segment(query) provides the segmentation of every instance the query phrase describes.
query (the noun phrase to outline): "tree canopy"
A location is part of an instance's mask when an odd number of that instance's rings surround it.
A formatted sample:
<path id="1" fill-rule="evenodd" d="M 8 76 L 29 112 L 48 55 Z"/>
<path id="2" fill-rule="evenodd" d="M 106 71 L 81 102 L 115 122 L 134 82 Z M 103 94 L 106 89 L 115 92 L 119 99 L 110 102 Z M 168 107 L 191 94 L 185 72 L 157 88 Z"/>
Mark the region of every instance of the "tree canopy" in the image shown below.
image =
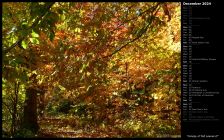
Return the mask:
<path id="1" fill-rule="evenodd" d="M 3 2 L 2 7 L 2 36 L 3 60 L 2 73 L 3 91 L 2 95 L 3 101 L 3 115 L 2 119 L 4 131 L 14 137 L 54 137 L 155 137 L 171 136 L 178 137 L 180 133 L 180 73 L 180 38 L 181 32 L 180 23 L 180 3 L 170 2 L 49 2 Z M 37 130 L 28 131 L 30 124 L 36 121 Z M 38 118 L 27 121 L 30 111 Z M 65 122 L 64 126 L 54 120 Z M 56 128 L 61 131 L 56 132 Z"/>

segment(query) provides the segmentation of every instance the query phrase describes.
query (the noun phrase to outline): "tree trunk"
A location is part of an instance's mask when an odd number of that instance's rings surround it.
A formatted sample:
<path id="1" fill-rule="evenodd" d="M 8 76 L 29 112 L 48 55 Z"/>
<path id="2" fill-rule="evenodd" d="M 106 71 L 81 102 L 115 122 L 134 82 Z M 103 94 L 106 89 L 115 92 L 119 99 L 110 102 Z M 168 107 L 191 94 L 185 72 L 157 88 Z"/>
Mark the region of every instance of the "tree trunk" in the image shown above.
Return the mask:
<path id="1" fill-rule="evenodd" d="M 24 113 L 23 124 L 23 128 L 30 130 L 35 133 L 38 131 L 39 127 L 37 121 L 37 93 L 36 89 L 35 89 L 31 87 L 30 87 L 26 89 L 26 98 L 24 106 Z"/>
<path id="2" fill-rule="evenodd" d="M 14 88 L 15 86 L 14 93 L 15 95 L 13 96 L 15 96 L 13 100 L 13 107 L 12 118 L 11 131 L 11 135 L 14 135 L 17 125 L 16 127 L 17 124 L 16 123 L 17 110 L 18 98 L 19 87 L 19 83 L 15 82 Z"/>

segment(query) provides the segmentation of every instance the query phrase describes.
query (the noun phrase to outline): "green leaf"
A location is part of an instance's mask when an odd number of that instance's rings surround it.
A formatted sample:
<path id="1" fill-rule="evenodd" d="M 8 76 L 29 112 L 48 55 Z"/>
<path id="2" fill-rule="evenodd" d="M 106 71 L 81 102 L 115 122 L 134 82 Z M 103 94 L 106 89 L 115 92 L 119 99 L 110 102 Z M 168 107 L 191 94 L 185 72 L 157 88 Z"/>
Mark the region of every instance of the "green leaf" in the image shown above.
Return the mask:
<path id="1" fill-rule="evenodd" d="M 49 32 L 49 35 L 50 41 L 54 41 L 53 40 L 55 36 L 54 32 Z"/>
<path id="2" fill-rule="evenodd" d="M 31 43 L 35 44 L 39 44 L 39 40 L 36 38 L 30 38 Z"/>
<path id="3" fill-rule="evenodd" d="M 35 32 L 33 30 L 31 34 L 33 38 L 38 38 L 40 36 Z"/>
<path id="4" fill-rule="evenodd" d="M 83 64 L 81 70 L 80 68 L 79 73 L 82 73 L 89 65 L 89 61 L 87 64 Z"/>
<path id="5" fill-rule="evenodd" d="M 151 75 L 153 74 L 147 73 L 143 75 L 146 76 L 144 77 L 150 80 L 152 80 L 153 76 Z"/>
<path id="6" fill-rule="evenodd" d="M 60 16 L 61 20 L 65 20 L 65 18 L 66 18 L 64 14 Z"/>
<path id="7" fill-rule="evenodd" d="M 135 94 L 144 94 L 144 90 L 133 90 L 132 93 Z"/>
<path id="8" fill-rule="evenodd" d="M 27 44 L 25 41 L 22 41 L 22 44 L 21 44 L 24 49 L 26 49 L 28 45 Z"/>
<path id="9" fill-rule="evenodd" d="M 28 26 L 28 22 L 27 21 L 23 21 L 25 22 L 22 22 L 21 27 L 22 30 L 27 30 Z"/>
<path id="10" fill-rule="evenodd" d="M 156 28 L 152 28 L 152 32 L 157 32 L 157 29 Z"/>
<path id="11" fill-rule="evenodd" d="M 64 87 L 60 85 L 57 86 L 61 89 L 59 90 L 65 91 L 66 90 L 65 87 Z"/>

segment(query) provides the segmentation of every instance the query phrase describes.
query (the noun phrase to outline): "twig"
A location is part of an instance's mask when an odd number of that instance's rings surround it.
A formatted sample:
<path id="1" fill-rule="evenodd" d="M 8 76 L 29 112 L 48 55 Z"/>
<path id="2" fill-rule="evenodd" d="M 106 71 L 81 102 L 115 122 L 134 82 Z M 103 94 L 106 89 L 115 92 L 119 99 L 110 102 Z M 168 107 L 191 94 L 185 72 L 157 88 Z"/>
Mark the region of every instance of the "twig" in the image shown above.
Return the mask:
<path id="1" fill-rule="evenodd" d="M 137 37 L 123 45 L 123 46 L 120 47 L 115 49 L 111 54 L 104 57 L 103 58 L 111 57 L 113 55 L 118 52 L 122 49 L 124 48 L 131 43 L 139 39 L 147 30 L 149 26 L 152 22 L 152 20 L 154 16 L 157 12 L 156 13 L 150 16 L 147 20 L 148 24 L 140 30 L 142 31 Z M 151 12 L 152 13 L 156 10 L 160 3 L 157 3 L 157 4 Z"/>

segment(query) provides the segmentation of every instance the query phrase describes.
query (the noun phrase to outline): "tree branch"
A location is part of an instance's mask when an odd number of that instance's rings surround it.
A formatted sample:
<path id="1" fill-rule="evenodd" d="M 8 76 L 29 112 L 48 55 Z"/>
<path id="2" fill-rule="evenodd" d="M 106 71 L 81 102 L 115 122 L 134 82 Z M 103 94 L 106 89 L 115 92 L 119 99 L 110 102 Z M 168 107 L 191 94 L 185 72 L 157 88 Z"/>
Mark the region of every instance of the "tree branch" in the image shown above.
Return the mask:
<path id="1" fill-rule="evenodd" d="M 149 26 L 152 22 L 154 17 L 158 10 L 154 13 L 155 9 L 156 10 L 160 3 L 157 3 L 157 4 L 151 12 L 152 15 L 148 17 L 150 18 L 147 19 L 148 24 L 147 22 L 147 25 L 140 30 L 141 32 L 137 37 L 123 45 L 123 46 L 120 47 L 115 49 L 111 54 L 104 57 L 103 58 L 111 57 L 112 56 L 116 53 L 120 51 L 120 50 L 124 48 L 131 43 L 137 40 L 141 37 L 142 37 L 142 36 L 147 30 Z"/>
<path id="2" fill-rule="evenodd" d="M 11 115 L 12 115 L 12 110 L 10 109 L 10 105 L 8 105 L 4 102 L 2 102 L 3 106 L 4 104 L 5 106 L 8 110 Z"/>
<path id="3" fill-rule="evenodd" d="M 39 21 L 46 15 L 55 2 L 53 2 L 46 7 L 46 11 L 41 14 L 41 15 L 37 17 L 32 25 L 27 29 L 28 31 L 24 36 L 19 39 L 18 40 L 18 41 L 13 44 L 8 48 L 7 47 L 4 51 L 3 49 L 3 54 L 5 54 L 9 52 L 10 50 L 19 45 L 19 43 L 21 43 L 30 33 L 33 28 L 38 25 Z"/>
<path id="4" fill-rule="evenodd" d="M 150 8 L 146 10 L 142 12 L 141 12 L 139 16 L 136 16 L 130 19 L 128 19 L 123 22 L 116 27 L 112 32 L 113 32 L 119 29 L 119 27 L 120 27 L 126 23 L 127 23 L 138 18 L 139 17 L 151 10 L 151 8 Z"/>

